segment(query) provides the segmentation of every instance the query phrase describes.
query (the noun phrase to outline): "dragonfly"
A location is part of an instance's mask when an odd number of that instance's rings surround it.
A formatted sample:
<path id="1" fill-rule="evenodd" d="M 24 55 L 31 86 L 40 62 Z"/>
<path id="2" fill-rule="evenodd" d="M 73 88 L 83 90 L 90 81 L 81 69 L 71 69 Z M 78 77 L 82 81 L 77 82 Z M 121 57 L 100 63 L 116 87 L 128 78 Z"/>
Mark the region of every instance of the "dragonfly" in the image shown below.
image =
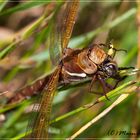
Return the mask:
<path id="1" fill-rule="evenodd" d="M 57 65 L 55 71 L 48 76 L 42 79 L 37 80 L 34 84 L 26 87 L 17 92 L 17 96 L 10 99 L 7 103 L 12 103 L 29 97 L 32 93 L 41 92 L 41 98 L 38 105 L 33 107 L 33 111 L 38 112 L 29 123 L 29 127 L 32 131 L 28 138 L 34 138 L 41 139 L 43 138 L 48 139 L 48 131 L 52 105 L 56 89 L 57 89 L 58 85 L 70 83 L 74 81 L 79 81 L 88 77 L 92 78 L 91 79 L 90 89 L 96 80 L 98 80 L 103 88 L 103 92 L 107 99 L 106 93 L 110 90 L 115 89 L 119 82 L 123 80 L 127 76 L 121 76 L 120 73 L 121 70 L 131 69 L 134 67 L 118 67 L 117 63 L 113 60 L 116 52 L 119 51 L 125 51 L 121 49 L 119 50 L 115 49 L 113 45 L 109 43 L 108 45 L 102 44 L 93 44 L 89 45 L 89 47 L 81 49 L 74 49 L 68 48 L 69 41 L 71 37 L 76 18 L 78 10 L 79 4 L 79 0 L 75 0 L 71 1 L 67 1 L 65 4 L 65 8 L 63 12 L 64 14 L 61 19 L 61 24 L 54 26 L 53 23 L 51 28 L 50 46 L 50 52 L 52 63 L 55 65 Z M 116 80 L 115 86 L 108 84 L 105 80 L 109 78 L 112 78 Z M 103 50 L 103 46 L 104 47 L 108 48 L 108 51 Z M 58 18 L 57 16 L 54 18 Z M 61 53 L 59 53 L 61 49 Z"/>

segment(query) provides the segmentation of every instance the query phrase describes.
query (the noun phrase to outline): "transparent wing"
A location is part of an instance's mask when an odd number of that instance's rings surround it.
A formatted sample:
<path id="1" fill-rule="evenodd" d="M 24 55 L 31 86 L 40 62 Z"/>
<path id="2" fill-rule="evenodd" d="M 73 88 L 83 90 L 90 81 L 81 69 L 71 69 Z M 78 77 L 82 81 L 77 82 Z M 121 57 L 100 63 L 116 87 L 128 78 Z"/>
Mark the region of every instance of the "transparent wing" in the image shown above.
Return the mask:
<path id="1" fill-rule="evenodd" d="M 69 40 L 71 36 L 73 29 L 73 27 L 75 23 L 77 13 L 79 5 L 79 0 L 74 0 L 72 1 L 67 1 L 66 9 L 65 14 L 63 21 L 63 22 L 62 26 L 63 25 L 61 29 L 62 30 L 61 35 L 61 47 L 63 51 L 68 45 L 69 41 Z"/>
<path id="2" fill-rule="evenodd" d="M 42 93 L 42 98 L 38 106 L 34 106 L 34 111 L 37 111 L 37 113 L 34 119 L 34 122 L 30 123 L 32 122 L 29 123 L 30 127 L 32 127 L 32 132 L 30 136 L 27 137 L 30 138 L 40 138 L 38 139 L 44 138 L 48 138 L 48 131 L 50 115 L 51 111 L 52 103 L 54 97 L 55 91 L 57 87 L 59 76 L 61 70 L 61 66 L 58 66 L 56 70 L 54 72 L 50 78 L 48 85 L 46 85 Z"/>
<path id="3" fill-rule="evenodd" d="M 58 64 L 61 57 L 61 37 L 59 31 L 58 33 L 58 29 L 56 25 L 53 25 L 58 23 L 54 21 L 53 21 L 52 25 L 51 23 L 50 32 L 50 36 L 48 40 L 49 44 L 49 52 L 51 61 L 54 66 L 56 66 Z"/>
<path id="4" fill-rule="evenodd" d="M 50 56 L 51 60 L 54 65 L 58 64 L 58 63 L 65 48 L 67 48 L 72 32 L 76 17 L 78 9 L 79 4 L 79 0 L 74 0 L 72 1 L 67 1 L 61 8 L 58 13 L 54 15 L 54 20 L 50 30 L 49 47 L 50 45 L 49 51 L 50 49 Z"/>

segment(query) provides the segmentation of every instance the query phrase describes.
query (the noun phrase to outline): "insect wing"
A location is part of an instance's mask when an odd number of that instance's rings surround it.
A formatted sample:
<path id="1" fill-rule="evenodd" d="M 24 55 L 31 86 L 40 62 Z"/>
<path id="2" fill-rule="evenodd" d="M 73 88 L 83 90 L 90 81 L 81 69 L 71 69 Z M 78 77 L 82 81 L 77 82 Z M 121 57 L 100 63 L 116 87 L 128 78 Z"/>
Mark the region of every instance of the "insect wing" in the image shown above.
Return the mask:
<path id="1" fill-rule="evenodd" d="M 34 106 L 34 110 L 33 111 L 37 112 L 37 113 L 34 118 L 34 120 L 30 120 L 33 122 L 30 122 L 29 126 L 32 130 L 32 132 L 30 136 L 27 138 L 31 137 L 29 138 L 48 138 L 48 132 L 49 122 L 51 110 L 52 103 L 56 88 L 57 88 L 58 81 L 59 79 L 59 75 L 61 70 L 61 66 L 58 66 L 58 67 L 50 78 L 49 83 L 48 81 L 48 85 L 46 85 L 42 93 L 42 99 L 40 101 L 39 107 L 38 105 L 36 109 L 36 106 Z"/>
<path id="2" fill-rule="evenodd" d="M 56 12 L 54 14 L 52 19 L 50 23 L 49 29 L 50 29 L 49 31 L 50 35 L 48 39 L 49 51 L 51 61 L 54 66 L 58 65 L 59 63 L 59 61 L 62 55 L 61 46 L 61 34 L 62 30 L 61 30 L 63 18 L 62 19 L 63 15 L 63 12 L 65 12 L 63 5 L 58 5 Z"/>
<path id="3" fill-rule="evenodd" d="M 17 91 L 16 92 L 16 96 L 11 97 L 7 102 L 7 104 L 11 104 L 15 103 L 15 104 L 20 102 L 26 99 L 31 97 L 32 96 L 39 94 L 43 89 L 44 87 L 48 82 L 51 75 L 51 74 L 47 75 L 46 76 L 39 79 L 34 82 L 30 85 L 28 85 Z"/>
<path id="4" fill-rule="evenodd" d="M 73 29 L 73 27 L 75 23 L 77 13 L 79 5 L 79 0 L 74 0 L 72 1 L 67 1 L 67 3 L 64 17 L 61 32 L 61 47 L 63 51 L 68 45 L 69 41 L 69 40 L 71 36 Z"/>
<path id="5" fill-rule="evenodd" d="M 49 46 L 50 57 L 51 61 L 54 66 L 58 65 L 59 61 L 61 57 L 61 37 L 57 27 L 54 25 L 56 23 L 52 23 L 52 24 L 50 28 L 50 36 L 48 40 Z"/>
<path id="6" fill-rule="evenodd" d="M 74 0 L 72 1 L 68 1 L 63 5 L 58 13 L 54 15 L 54 20 L 52 25 L 51 28 L 49 40 L 49 44 L 50 48 L 49 49 L 50 53 L 50 57 L 53 64 L 56 65 L 57 65 L 63 53 L 65 48 L 67 48 L 73 29 L 73 25 L 74 26 L 77 13 L 79 4 L 79 0 Z"/>

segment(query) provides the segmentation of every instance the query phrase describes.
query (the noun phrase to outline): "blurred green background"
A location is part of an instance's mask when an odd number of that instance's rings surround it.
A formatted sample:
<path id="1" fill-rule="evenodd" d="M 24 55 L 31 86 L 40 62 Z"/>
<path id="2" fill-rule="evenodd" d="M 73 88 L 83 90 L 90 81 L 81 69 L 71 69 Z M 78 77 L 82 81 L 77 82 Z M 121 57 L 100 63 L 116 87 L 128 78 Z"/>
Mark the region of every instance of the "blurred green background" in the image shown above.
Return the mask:
<path id="1" fill-rule="evenodd" d="M 49 44 L 48 42 L 50 31 L 48 24 L 62 24 L 53 21 L 49 22 L 52 18 L 49 13 L 49 10 L 51 1 L 40 1 L 34 0 L 26 1 L 18 0 L 13 2 L 6 0 L 0 1 L 0 82 L 0 92 L 9 91 L 6 95 L 0 96 L 1 108 L 0 123 L 0 138 L 21 138 L 26 131 L 27 123 L 30 118 L 29 108 L 26 103 L 16 107 L 12 110 L 6 111 L 2 107 L 5 103 L 6 99 L 18 89 L 33 82 L 36 79 L 43 75 L 48 75 L 54 69 L 49 56 Z M 68 47 L 75 48 L 81 48 L 86 47 L 91 43 L 105 43 L 111 41 L 116 49 L 117 48 L 126 49 L 128 53 L 118 52 L 115 58 L 119 66 L 132 66 L 136 67 L 137 63 L 138 47 L 138 30 L 136 18 L 137 6 L 137 2 L 127 1 L 110 1 L 106 0 L 97 2 L 93 1 L 80 2 L 80 6 L 78 12 L 76 21 Z M 139 95 L 133 94 L 128 97 L 128 98 L 115 108 L 103 118 L 90 127 L 77 138 L 83 138 L 87 139 L 94 138 L 106 139 L 125 138 L 133 138 L 136 136 L 128 135 L 118 135 L 108 136 L 108 131 L 112 130 L 119 131 L 134 132 L 137 125 L 137 134 L 140 135 L 140 112 L 140 102 L 138 99 Z M 56 95 L 53 104 L 53 110 L 51 116 L 52 120 L 79 107 L 96 100 L 100 96 L 98 95 L 88 93 L 89 83 L 81 86 L 60 91 Z M 70 136 L 97 115 L 110 105 L 117 98 L 112 98 L 111 101 L 105 101 L 95 106 L 80 113 L 78 113 L 55 123 L 51 124 L 50 131 L 50 138 L 66 138 Z M 63 5 L 62 1 L 56 1 L 56 5 L 51 13 L 54 12 L 60 12 L 56 10 L 59 6 Z M 136 80 L 136 75 L 128 77 L 124 82 Z M 100 84 L 95 83 L 93 88 L 96 90 L 100 90 Z"/>

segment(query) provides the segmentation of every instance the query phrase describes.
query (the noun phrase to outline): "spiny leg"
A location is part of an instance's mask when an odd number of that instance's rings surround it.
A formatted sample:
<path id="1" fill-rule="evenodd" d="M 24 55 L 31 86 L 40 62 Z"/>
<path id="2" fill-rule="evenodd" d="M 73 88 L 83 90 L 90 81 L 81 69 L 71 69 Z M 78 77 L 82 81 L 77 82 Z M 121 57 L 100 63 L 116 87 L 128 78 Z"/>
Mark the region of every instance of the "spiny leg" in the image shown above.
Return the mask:
<path id="1" fill-rule="evenodd" d="M 111 85 L 104 81 L 105 87 L 107 90 L 108 88 L 107 92 L 105 92 L 104 93 L 91 90 L 92 87 L 90 87 L 90 92 L 96 94 L 101 95 L 105 95 L 106 97 L 106 93 L 107 93 L 108 92 L 114 89 L 118 86 L 118 85 L 123 79 L 119 80 L 117 80 L 115 84 L 114 85 L 114 86 Z M 103 87 L 103 86 L 102 85 L 102 87 Z M 108 98 L 107 97 L 107 99 L 108 99 Z"/>
<path id="2" fill-rule="evenodd" d="M 117 86 L 117 85 L 127 77 L 127 75 L 123 76 L 120 76 L 120 74 L 118 74 L 114 77 L 112 78 L 116 80 L 117 80 L 113 88 L 114 90 Z M 118 69 L 119 71 L 124 70 L 135 69 L 135 67 L 119 67 Z"/>
<path id="3" fill-rule="evenodd" d="M 107 100 L 109 100 L 109 99 L 106 94 L 107 94 L 108 91 L 107 88 L 105 80 L 99 75 L 97 75 L 97 77 L 103 89 L 104 94 Z"/>
<path id="4" fill-rule="evenodd" d="M 113 88 L 114 89 L 117 87 L 120 82 L 124 80 L 127 76 L 126 74 L 126 76 L 122 76 L 122 77 L 119 75 L 115 75 L 117 76 L 113 77 L 113 79 L 117 80 Z"/>
<path id="5" fill-rule="evenodd" d="M 120 77 L 122 76 L 118 75 L 112 79 L 114 79 L 117 80 L 115 84 L 113 85 L 115 86 L 113 86 L 108 83 L 99 75 L 98 76 L 94 75 L 90 84 L 89 90 L 91 94 L 92 93 L 100 95 L 105 95 L 105 97 L 109 100 L 107 96 L 106 97 L 106 93 L 107 93 L 112 90 L 116 88 L 120 82 L 126 78 L 127 76 Z M 102 92 L 93 91 L 92 88 L 94 81 L 95 83 L 96 78 L 97 78 L 102 86 L 103 90 L 103 94 Z"/>
<path id="6" fill-rule="evenodd" d="M 118 80 L 117 78 L 117 80 L 113 86 L 109 84 L 106 82 L 105 83 L 107 88 L 108 86 L 109 90 L 110 91 L 116 88 L 121 81 L 125 79 L 123 78 Z M 115 80 L 116 80 L 116 79 L 115 78 Z"/>
<path id="7" fill-rule="evenodd" d="M 126 76 L 122 76 L 122 78 L 120 75 L 116 75 L 116 76 L 112 78 L 117 81 L 115 82 L 114 86 L 111 85 L 106 82 L 106 86 L 110 89 L 110 91 L 116 88 L 120 82 L 124 80 L 127 76 L 126 74 Z"/>
<path id="8" fill-rule="evenodd" d="M 106 82 L 105 81 L 106 87 L 110 90 L 108 91 L 112 90 L 114 86 L 111 85 Z"/>
<path id="9" fill-rule="evenodd" d="M 92 90 L 93 85 L 97 78 L 97 76 L 95 74 L 92 78 L 89 88 L 89 92 L 93 94 L 101 95 L 105 95 L 101 92 L 100 92 Z"/>

